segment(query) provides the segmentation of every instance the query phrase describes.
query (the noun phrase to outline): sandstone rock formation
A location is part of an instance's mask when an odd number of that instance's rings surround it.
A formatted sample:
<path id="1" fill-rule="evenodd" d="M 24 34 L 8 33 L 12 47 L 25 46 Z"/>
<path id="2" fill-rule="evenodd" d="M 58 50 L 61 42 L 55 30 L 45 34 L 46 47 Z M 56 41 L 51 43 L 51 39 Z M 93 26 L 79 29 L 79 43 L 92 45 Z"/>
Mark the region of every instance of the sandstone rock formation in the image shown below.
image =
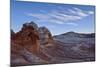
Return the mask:
<path id="1" fill-rule="evenodd" d="M 94 39 L 95 35 L 93 34 L 79 34 L 72 32 L 71 32 L 64 34 L 58 35 L 53 37 L 51 33 L 48 29 L 49 28 L 43 27 L 38 27 L 34 22 L 30 22 L 28 23 L 24 23 L 20 31 L 15 33 L 12 29 L 11 32 L 11 65 L 14 66 L 25 65 L 40 64 L 57 63 L 74 62 L 90 61 L 94 61 L 95 59 L 95 43 Z"/>
<path id="2" fill-rule="evenodd" d="M 45 27 L 41 27 L 37 30 L 39 31 L 40 41 L 41 45 L 50 46 L 51 46 L 53 42 L 53 38 L 51 32 Z"/>
<path id="3" fill-rule="evenodd" d="M 16 44 L 18 44 L 22 46 L 28 50 L 33 53 L 38 53 L 39 49 L 39 44 L 40 46 L 39 39 L 39 34 L 37 29 L 37 25 L 35 23 L 31 22 L 32 23 L 27 23 L 23 24 L 23 25 L 22 29 L 13 36 L 12 37 L 12 41 Z"/>
<path id="4" fill-rule="evenodd" d="M 33 22 L 29 22 L 31 23 L 27 23 L 23 24 L 23 26 L 21 30 L 19 32 L 15 33 L 11 30 L 11 65 L 15 65 L 13 66 L 20 65 L 24 65 L 33 64 L 37 64 L 35 62 L 41 63 L 39 62 L 43 61 L 38 57 L 37 56 L 39 52 L 39 48 L 40 44 L 39 39 L 39 34 L 37 28 L 38 30 L 38 26 Z"/>

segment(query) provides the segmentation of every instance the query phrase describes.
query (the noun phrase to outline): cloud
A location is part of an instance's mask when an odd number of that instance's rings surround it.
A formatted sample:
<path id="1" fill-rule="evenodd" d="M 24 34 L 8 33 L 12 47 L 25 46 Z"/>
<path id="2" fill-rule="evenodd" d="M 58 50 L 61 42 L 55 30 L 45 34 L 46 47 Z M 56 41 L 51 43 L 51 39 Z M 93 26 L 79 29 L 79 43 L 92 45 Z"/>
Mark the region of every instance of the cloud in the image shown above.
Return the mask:
<path id="1" fill-rule="evenodd" d="M 43 14 L 37 14 L 33 13 L 29 13 L 26 15 L 30 16 L 40 19 L 49 19 L 51 18 L 47 15 Z"/>
<path id="2" fill-rule="evenodd" d="M 48 21 L 50 22 L 60 24 L 64 24 L 64 22 L 62 21 L 53 19 L 53 20 Z"/>
<path id="3" fill-rule="evenodd" d="M 72 13 L 81 17 L 85 17 L 88 16 L 87 12 L 84 11 L 80 9 L 75 7 L 75 9 L 74 7 L 71 11 Z"/>
<path id="4" fill-rule="evenodd" d="M 94 12 L 92 11 L 88 11 L 88 14 L 94 14 Z"/>
<path id="5" fill-rule="evenodd" d="M 74 26 L 77 26 L 79 24 L 73 23 L 69 22 L 71 23 L 66 23 L 66 24 Z"/>
<path id="6" fill-rule="evenodd" d="M 77 26 L 77 23 L 74 21 L 77 21 L 89 16 L 95 13 L 93 12 L 95 11 L 88 11 L 78 8 L 74 7 L 69 9 L 64 9 L 60 8 L 58 9 L 54 9 L 49 12 L 48 12 L 45 10 L 40 10 L 40 12 L 38 13 L 27 13 L 27 15 L 38 19 L 37 21 L 40 22 L 49 22 L 59 24 L 67 24 L 75 26 Z M 70 21 L 74 23 L 69 23 Z"/>

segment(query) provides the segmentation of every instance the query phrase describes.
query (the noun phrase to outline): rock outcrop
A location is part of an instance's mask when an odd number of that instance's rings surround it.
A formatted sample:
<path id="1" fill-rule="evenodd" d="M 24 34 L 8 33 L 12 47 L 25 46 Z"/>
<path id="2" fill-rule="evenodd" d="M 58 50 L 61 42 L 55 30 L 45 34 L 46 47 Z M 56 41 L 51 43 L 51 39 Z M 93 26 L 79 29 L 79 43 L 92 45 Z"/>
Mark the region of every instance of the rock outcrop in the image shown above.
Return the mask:
<path id="1" fill-rule="evenodd" d="M 40 43 L 39 40 L 40 40 L 39 36 L 38 27 L 34 22 L 29 22 L 31 23 L 27 23 L 23 24 L 23 26 L 21 30 L 19 32 L 15 33 L 14 33 L 12 29 L 11 31 L 11 65 L 15 66 L 20 65 L 24 65 L 35 64 L 39 63 L 38 64 L 45 62 L 45 61 L 38 57 L 40 47 Z"/>
<path id="2" fill-rule="evenodd" d="M 41 45 L 50 46 L 51 46 L 53 42 L 53 38 L 51 32 L 45 27 L 41 27 L 37 30 L 39 31 L 40 41 Z"/>
<path id="3" fill-rule="evenodd" d="M 57 63 L 74 62 L 90 61 L 94 61 L 95 59 L 95 34 L 81 34 L 72 32 L 66 33 L 59 35 L 53 37 L 51 33 L 48 29 L 49 28 L 43 27 L 38 27 L 34 22 L 31 22 L 23 24 L 22 29 L 18 32 L 15 33 L 12 29 L 11 32 L 11 65 L 14 66 L 25 65 L 40 64 Z"/>
<path id="4" fill-rule="evenodd" d="M 11 35 L 14 35 L 15 33 L 11 28 Z"/>
<path id="5" fill-rule="evenodd" d="M 12 41 L 16 44 L 18 44 L 22 46 L 28 50 L 33 53 L 38 53 L 39 51 L 39 44 L 40 46 L 39 37 L 39 33 L 37 29 L 38 28 L 36 24 L 32 22 L 31 23 L 27 23 L 23 24 L 23 26 L 21 30 L 22 31 L 17 32 L 12 38 Z"/>

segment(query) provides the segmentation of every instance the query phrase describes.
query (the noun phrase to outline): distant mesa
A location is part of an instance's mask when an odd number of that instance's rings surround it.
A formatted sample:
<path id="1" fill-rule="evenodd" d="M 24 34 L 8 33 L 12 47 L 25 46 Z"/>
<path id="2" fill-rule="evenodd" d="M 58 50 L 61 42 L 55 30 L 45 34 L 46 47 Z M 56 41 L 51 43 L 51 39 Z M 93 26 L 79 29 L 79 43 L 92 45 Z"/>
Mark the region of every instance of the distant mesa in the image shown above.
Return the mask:
<path id="1" fill-rule="evenodd" d="M 69 32 L 67 32 L 63 34 L 60 35 L 70 37 L 74 37 L 87 38 L 94 38 L 95 37 L 95 33 L 78 33 L 71 31 Z"/>

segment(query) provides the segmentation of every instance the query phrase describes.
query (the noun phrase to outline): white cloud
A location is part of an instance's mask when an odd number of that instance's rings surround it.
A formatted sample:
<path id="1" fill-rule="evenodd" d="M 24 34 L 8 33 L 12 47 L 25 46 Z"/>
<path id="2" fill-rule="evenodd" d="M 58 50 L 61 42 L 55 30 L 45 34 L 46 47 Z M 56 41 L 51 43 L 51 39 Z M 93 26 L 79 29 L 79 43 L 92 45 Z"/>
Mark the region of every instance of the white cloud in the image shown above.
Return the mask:
<path id="1" fill-rule="evenodd" d="M 84 10 L 74 7 L 75 8 L 68 9 L 64 9 L 60 8 L 62 9 L 59 8 L 58 10 L 56 9 L 49 11 L 51 12 L 47 12 L 44 10 L 39 10 L 42 12 L 38 13 L 29 13 L 26 15 L 34 17 L 40 19 L 36 21 L 41 22 L 45 22 L 43 21 L 48 22 L 60 24 L 67 24 L 77 26 L 77 23 L 74 21 L 77 21 L 89 16 L 89 15 L 94 14 L 94 11 L 88 11 Z M 69 23 L 70 21 L 74 23 Z M 46 13 L 45 14 L 45 12 L 46 12 Z"/>
<path id="2" fill-rule="evenodd" d="M 88 11 L 88 14 L 94 14 L 94 12 L 92 11 Z"/>
<path id="3" fill-rule="evenodd" d="M 53 13 L 54 14 L 50 13 L 52 14 L 48 14 L 52 17 L 62 21 L 72 21 L 77 20 L 82 18 L 80 16 L 70 15 L 57 12 L 55 14 Z"/>
<path id="4" fill-rule="evenodd" d="M 74 7 L 73 9 L 79 12 L 80 12 L 84 11 L 78 8 Z"/>
<path id="5" fill-rule="evenodd" d="M 74 8 L 75 14 L 79 16 L 84 17 L 88 16 L 87 12 L 85 12 L 85 11 L 78 8 Z"/>
<path id="6" fill-rule="evenodd" d="M 54 19 L 49 21 L 50 22 L 60 24 L 64 24 L 64 22 L 62 21 L 57 20 Z"/>
<path id="7" fill-rule="evenodd" d="M 73 23 L 69 22 L 71 23 L 66 23 L 66 24 L 74 26 L 77 26 L 79 24 Z"/>
<path id="8" fill-rule="evenodd" d="M 89 15 L 83 12 L 78 12 L 77 14 L 82 17 L 85 17 Z"/>
<path id="9" fill-rule="evenodd" d="M 71 9 L 68 9 L 69 12 L 73 14 L 76 14 L 76 11 Z"/>
<path id="10" fill-rule="evenodd" d="M 51 18 L 47 15 L 43 14 L 37 14 L 33 13 L 29 13 L 26 15 L 30 16 L 40 19 L 48 19 Z"/>

